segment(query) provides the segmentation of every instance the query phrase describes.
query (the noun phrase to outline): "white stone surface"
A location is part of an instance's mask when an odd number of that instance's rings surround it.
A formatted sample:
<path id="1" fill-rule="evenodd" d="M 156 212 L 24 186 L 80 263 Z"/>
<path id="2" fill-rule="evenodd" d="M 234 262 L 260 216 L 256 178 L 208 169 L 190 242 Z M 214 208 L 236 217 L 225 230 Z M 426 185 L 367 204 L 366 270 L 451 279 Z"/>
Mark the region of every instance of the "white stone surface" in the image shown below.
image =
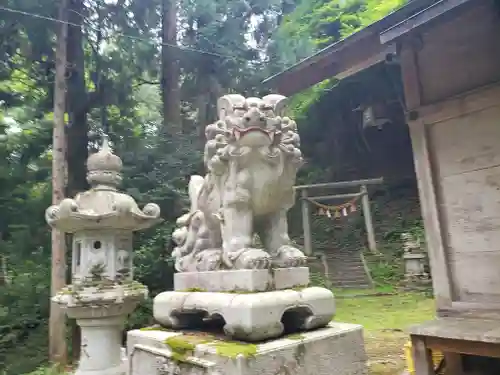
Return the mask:
<path id="1" fill-rule="evenodd" d="M 122 340 L 122 335 L 125 319 L 135 308 L 140 301 L 147 296 L 147 289 L 136 282 L 131 289 L 117 285 L 99 290 L 93 287 L 69 293 L 67 288 L 53 298 L 54 302 L 61 304 L 69 318 L 74 318 L 81 329 L 81 347 L 80 360 L 74 375 L 125 375 L 127 367 L 127 361 L 123 359 Z"/>
<path id="2" fill-rule="evenodd" d="M 126 362 L 123 362 L 121 345 L 122 337 L 122 332 L 124 325 L 125 316 L 115 316 L 115 317 L 88 319 L 78 319 L 77 322 L 81 329 L 81 338 L 82 342 L 81 347 L 80 360 L 76 371 L 73 375 L 124 375 L 126 372 Z"/>
<path id="3" fill-rule="evenodd" d="M 165 343 L 170 338 L 178 336 L 182 340 L 182 334 L 178 332 L 170 332 L 158 330 L 136 330 L 128 332 L 127 344 L 130 367 L 130 375 L 168 375 L 172 374 L 189 375 L 367 375 L 366 356 L 363 340 L 363 330 L 361 326 L 343 323 L 331 322 L 328 327 L 305 333 L 282 338 L 255 345 L 249 349 L 242 350 L 241 355 L 236 348 L 230 355 L 219 349 L 221 345 L 231 345 L 217 339 L 196 345 L 191 352 L 184 353 L 180 357 L 175 355 L 176 350 Z M 245 348 L 241 342 L 238 348 Z"/>
<path id="4" fill-rule="evenodd" d="M 217 103 L 219 120 L 205 127 L 207 141 L 205 145 L 204 162 L 207 172 L 206 176 L 192 175 L 188 187 L 191 204 L 190 212 L 181 216 L 177 221 L 178 227 L 171 236 L 177 245 L 172 254 L 176 261 L 174 266 L 180 272 L 212 271 L 226 269 L 268 269 L 270 265 L 277 267 L 297 267 L 306 265 L 308 259 L 291 241 L 288 234 L 287 211 L 295 204 L 294 187 L 297 172 L 303 161 L 300 149 L 300 139 L 295 121 L 283 116 L 287 97 L 279 95 L 269 95 L 259 98 L 233 94 L 221 96 Z M 253 239 L 257 232 L 263 246 L 257 246 Z"/>
<path id="5" fill-rule="evenodd" d="M 171 291 L 162 293 L 155 297 L 153 305 L 153 313 L 155 320 L 165 327 L 177 329 L 193 328 L 201 324 L 203 318 L 223 318 L 225 323 L 224 330 L 228 336 L 247 341 L 256 341 L 278 337 L 283 334 L 285 328 L 296 330 L 309 330 L 326 326 L 333 318 L 335 311 L 335 304 L 334 297 L 331 291 L 324 288 L 312 287 L 299 290 L 286 290 L 256 293 L 244 293 L 184 292 Z"/>
<path id="6" fill-rule="evenodd" d="M 424 264 L 425 266 L 426 255 L 421 253 L 408 253 L 403 256 L 405 267 L 405 275 L 409 276 L 416 275 L 420 275 L 425 273 Z"/>
<path id="7" fill-rule="evenodd" d="M 195 289 L 199 291 L 214 292 L 261 292 L 273 290 L 277 290 L 290 289 L 300 287 L 306 287 L 309 283 L 309 271 L 308 267 L 296 267 L 294 268 L 279 268 L 267 270 L 233 270 L 198 272 L 188 272 L 176 273 L 174 276 L 174 289 L 177 291 L 186 291 Z"/>
<path id="8" fill-rule="evenodd" d="M 49 225 L 65 233 L 73 233 L 72 279 L 74 283 L 62 289 L 51 300 L 64 308 L 68 316 L 75 319 L 81 328 L 81 348 L 80 359 L 75 375 L 125 375 L 127 364 L 123 357 L 122 348 L 122 333 L 125 319 L 147 295 L 147 288 L 139 283 L 133 281 L 132 246 L 132 231 L 148 228 L 160 221 L 160 210 L 157 204 L 148 204 L 141 211 L 132 197 L 116 191 L 121 180 L 122 160 L 110 151 L 107 137 L 104 137 L 102 149 L 87 159 L 87 179 L 93 189 L 79 194 L 73 199 L 64 199 L 60 204 L 49 207 L 46 211 L 46 219 Z"/>

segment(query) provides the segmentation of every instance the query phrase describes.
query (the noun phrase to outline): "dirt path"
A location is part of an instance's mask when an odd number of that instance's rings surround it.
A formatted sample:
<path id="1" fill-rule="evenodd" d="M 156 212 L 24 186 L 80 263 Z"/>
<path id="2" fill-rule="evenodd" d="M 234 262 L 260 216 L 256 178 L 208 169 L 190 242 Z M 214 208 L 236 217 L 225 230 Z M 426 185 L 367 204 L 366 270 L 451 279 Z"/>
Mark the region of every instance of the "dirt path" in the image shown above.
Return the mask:
<path id="1" fill-rule="evenodd" d="M 400 331 L 367 331 L 365 334 L 365 340 L 366 348 L 369 359 L 369 363 L 370 375 L 400 375 L 404 373 L 406 362 L 405 364 L 404 346 L 408 339 L 407 335 Z"/>

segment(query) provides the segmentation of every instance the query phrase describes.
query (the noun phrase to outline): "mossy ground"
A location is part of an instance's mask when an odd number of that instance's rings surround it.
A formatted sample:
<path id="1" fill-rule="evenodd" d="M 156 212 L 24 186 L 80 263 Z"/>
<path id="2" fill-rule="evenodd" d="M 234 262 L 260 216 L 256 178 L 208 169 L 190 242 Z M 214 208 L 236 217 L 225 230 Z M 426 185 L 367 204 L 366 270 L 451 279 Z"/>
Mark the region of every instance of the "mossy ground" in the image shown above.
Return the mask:
<path id="1" fill-rule="evenodd" d="M 408 336 L 404 331 L 407 327 L 433 318 L 435 309 L 433 300 L 421 294 L 415 293 L 406 293 L 387 296 L 361 297 L 353 298 L 337 298 L 337 314 L 334 320 L 364 325 L 365 331 L 365 344 L 369 359 L 370 375 L 401 375 L 405 368 L 404 345 L 408 340 Z M 348 293 L 354 295 L 353 291 L 337 292 L 339 296 Z"/>

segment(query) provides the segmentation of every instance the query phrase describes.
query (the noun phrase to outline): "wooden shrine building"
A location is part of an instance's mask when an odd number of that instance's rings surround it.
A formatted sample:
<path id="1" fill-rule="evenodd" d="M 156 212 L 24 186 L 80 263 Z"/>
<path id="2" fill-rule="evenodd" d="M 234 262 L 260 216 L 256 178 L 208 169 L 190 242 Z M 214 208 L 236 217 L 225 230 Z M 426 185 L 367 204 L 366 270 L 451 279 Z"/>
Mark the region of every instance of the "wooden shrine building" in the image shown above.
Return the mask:
<path id="1" fill-rule="evenodd" d="M 385 18 L 335 44 L 331 45 L 287 70 L 264 81 L 280 94 L 292 95 L 328 78 L 348 79 L 386 63 L 397 64 L 400 70 L 400 80 L 404 89 L 404 109 L 411 138 L 422 213 L 425 227 L 436 302 L 436 320 L 410 328 L 417 375 L 433 375 L 430 351 L 436 349 L 445 353 L 447 373 L 452 375 L 471 374 L 490 374 L 479 365 L 482 359 L 490 358 L 488 366 L 497 366 L 500 359 L 500 2 L 495 0 L 414 0 Z M 500 374 L 498 366 L 491 374 Z"/>

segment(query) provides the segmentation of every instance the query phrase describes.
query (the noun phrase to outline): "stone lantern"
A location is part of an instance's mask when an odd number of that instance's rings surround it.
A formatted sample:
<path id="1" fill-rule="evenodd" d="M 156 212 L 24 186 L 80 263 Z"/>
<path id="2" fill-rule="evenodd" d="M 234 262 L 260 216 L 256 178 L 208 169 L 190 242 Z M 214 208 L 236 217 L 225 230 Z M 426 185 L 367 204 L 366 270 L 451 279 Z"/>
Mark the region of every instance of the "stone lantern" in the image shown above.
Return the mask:
<path id="1" fill-rule="evenodd" d="M 410 233 L 403 233 L 401 236 L 403 243 L 404 254 L 403 256 L 405 272 L 405 281 L 408 286 L 421 284 L 423 285 L 428 284 L 430 280 L 429 275 L 426 271 L 425 268 L 427 261 L 427 256 L 425 252 L 422 248 L 421 241 Z"/>
<path id="2" fill-rule="evenodd" d="M 110 151 L 107 137 L 104 137 L 101 150 L 87 158 L 87 180 L 91 186 L 90 190 L 79 194 L 73 199 L 65 199 L 58 205 L 49 207 L 46 212 L 46 219 L 49 225 L 63 232 L 72 234 L 72 284 L 60 291 L 52 300 L 65 308 L 68 317 L 76 319 L 82 333 L 80 361 L 75 375 L 120 375 L 126 373 L 121 353 L 122 331 L 126 316 L 132 312 L 140 301 L 147 297 L 147 288 L 133 280 L 133 258 L 132 237 L 134 231 L 145 229 L 161 221 L 159 205 L 148 203 L 142 211 L 131 196 L 116 191 L 121 181 L 122 160 Z"/>

